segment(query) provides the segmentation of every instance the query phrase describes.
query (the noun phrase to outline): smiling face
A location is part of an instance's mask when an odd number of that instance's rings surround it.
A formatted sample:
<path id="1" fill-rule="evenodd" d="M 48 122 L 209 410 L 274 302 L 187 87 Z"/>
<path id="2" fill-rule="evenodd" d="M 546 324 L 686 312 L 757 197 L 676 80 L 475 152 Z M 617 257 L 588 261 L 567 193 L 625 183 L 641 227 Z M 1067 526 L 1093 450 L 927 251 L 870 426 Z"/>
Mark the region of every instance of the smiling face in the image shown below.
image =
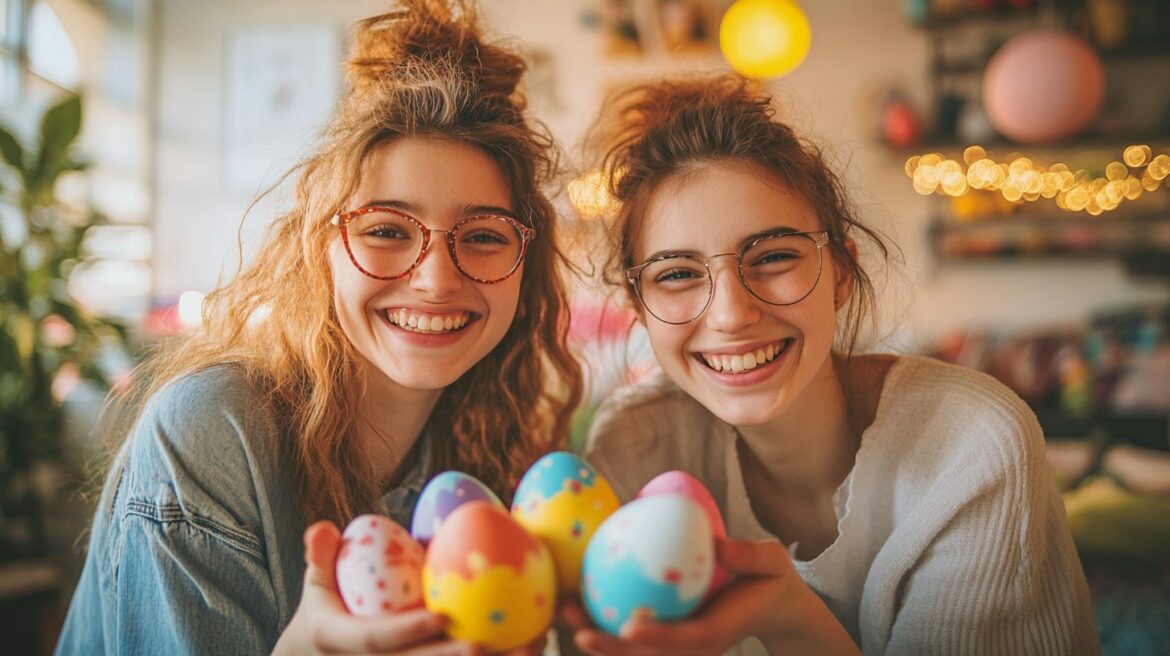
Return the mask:
<path id="1" fill-rule="evenodd" d="M 444 234 L 435 233 L 421 263 L 410 274 L 393 281 L 377 280 L 360 272 L 350 259 L 339 230 L 328 247 L 334 285 L 334 303 L 343 332 L 369 364 L 392 382 L 411 390 L 439 390 L 455 381 L 483 358 L 503 339 L 517 311 L 523 268 L 499 283 L 481 284 L 462 276 L 447 251 Z M 482 150 L 464 143 L 436 138 L 403 137 L 379 146 L 370 156 L 348 210 L 373 205 L 396 207 L 431 230 L 449 230 L 466 218 L 482 214 L 513 215 L 510 188 L 496 163 Z"/>
<path id="2" fill-rule="evenodd" d="M 658 362 L 677 384 L 721 419 L 738 426 L 757 425 L 778 419 L 791 410 L 800 398 L 811 398 L 819 387 L 833 380 L 831 351 L 834 338 L 836 308 L 835 293 L 844 301 L 849 286 L 832 259 L 829 248 L 821 248 L 821 275 L 814 289 L 803 300 L 788 306 L 769 305 L 751 294 L 739 281 L 734 257 L 719 257 L 710 261 L 713 296 L 705 312 L 689 324 L 671 325 L 641 311 Z M 637 264 L 666 251 L 690 251 L 702 260 L 716 254 L 739 253 L 748 237 L 781 229 L 803 232 L 824 229 L 808 203 L 761 169 L 747 164 L 716 162 L 659 183 L 648 198 L 641 226 L 634 240 L 633 261 Z"/>

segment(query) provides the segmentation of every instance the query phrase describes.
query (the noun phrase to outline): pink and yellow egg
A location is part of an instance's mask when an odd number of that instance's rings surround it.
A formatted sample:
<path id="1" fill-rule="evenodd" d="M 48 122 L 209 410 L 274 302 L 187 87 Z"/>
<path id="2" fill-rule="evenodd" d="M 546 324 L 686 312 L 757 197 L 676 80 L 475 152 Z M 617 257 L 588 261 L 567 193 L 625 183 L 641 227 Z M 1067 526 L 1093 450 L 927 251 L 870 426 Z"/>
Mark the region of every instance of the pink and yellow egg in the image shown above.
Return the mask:
<path id="1" fill-rule="evenodd" d="M 501 651 L 523 646 L 543 636 L 551 624 L 557 600 L 556 577 L 552 558 L 544 544 L 529 534 L 500 507 L 485 501 L 473 501 L 459 507 L 447 517 L 429 545 L 422 573 L 423 593 L 428 610 L 449 617 L 448 633 L 453 639 L 475 642 L 492 651 Z"/>

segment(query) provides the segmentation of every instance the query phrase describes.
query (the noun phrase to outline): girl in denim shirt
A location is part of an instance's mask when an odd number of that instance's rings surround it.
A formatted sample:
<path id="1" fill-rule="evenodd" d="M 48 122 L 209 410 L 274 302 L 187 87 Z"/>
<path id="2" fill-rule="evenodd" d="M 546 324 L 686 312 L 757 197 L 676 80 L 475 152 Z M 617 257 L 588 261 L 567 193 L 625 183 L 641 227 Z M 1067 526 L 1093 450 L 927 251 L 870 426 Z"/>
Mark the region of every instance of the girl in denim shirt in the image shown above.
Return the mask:
<path id="1" fill-rule="evenodd" d="M 272 224 L 256 257 L 227 285 L 206 296 L 203 328 L 162 352 L 140 371 L 134 427 L 116 455 L 96 513 L 87 559 L 57 650 L 60 654 L 229 654 L 346 652 L 432 654 L 471 653 L 476 647 L 443 639 L 443 618 L 421 609 L 379 619 L 351 618 L 336 593 L 333 569 L 339 525 L 362 512 L 382 512 L 407 525 L 416 495 L 429 476 L 448 467 L 468 471 L 499 493 L 511 491 L 528 464 L 560 442 L 581 392 L 580 371 L 565 347 L 565 288 L 558 270 L 553 208 L 540 189 L 555 172 L 555 151 L 546 131 L 526 117 L 518 84 L 526 67 L 518 54 L 482 39 L 472 8 L 434 0 L 408 0 L 400 10 L 360 22 L 348 66 L 349 88 L 316 153 L 299 165 L 294 206 Z"/>

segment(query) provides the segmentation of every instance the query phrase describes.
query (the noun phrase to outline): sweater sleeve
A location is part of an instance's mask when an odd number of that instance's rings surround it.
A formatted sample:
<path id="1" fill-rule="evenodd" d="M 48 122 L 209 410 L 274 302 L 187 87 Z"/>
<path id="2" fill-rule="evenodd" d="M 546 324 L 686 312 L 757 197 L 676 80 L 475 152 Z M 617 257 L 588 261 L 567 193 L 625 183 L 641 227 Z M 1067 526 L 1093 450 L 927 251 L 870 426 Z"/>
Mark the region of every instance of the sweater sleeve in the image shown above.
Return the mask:
<path id="1" fill-rule="evenodd" d="M 983 452 L 978 458 L 991 466 L 978 491 L 957 507 L 921 552 L 900 583 L 892 626 L 883 652 L 887 654 L 1055 655 L 1100 653 L 1085 581 L 1065 520 L 1063 506 L 1045 461 L 1042 434 L 1034 417 L 1018 399 L 1013 399 L 990 421 L 990 439 L 974 441 Z M 940 477 L 938 494 L 944 494 L 950 477 Z"/>

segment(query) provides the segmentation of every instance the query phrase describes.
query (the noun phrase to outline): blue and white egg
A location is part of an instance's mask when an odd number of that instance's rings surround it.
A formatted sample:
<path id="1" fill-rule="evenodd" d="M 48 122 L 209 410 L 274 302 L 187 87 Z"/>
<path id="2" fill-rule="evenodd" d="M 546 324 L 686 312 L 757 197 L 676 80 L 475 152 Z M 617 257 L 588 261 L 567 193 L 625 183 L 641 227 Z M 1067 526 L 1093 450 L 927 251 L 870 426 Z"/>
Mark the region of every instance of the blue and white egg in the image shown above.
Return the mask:
<path id="1" fill-rule="evenodd" d="M 657 495 L 639 498 L 620 508 L 600 526 L 587 548 L 582 569 L 582 596 L 586 608 L 596 625 L 606 632 L 616 635 L 627 620 L 637 617 L 658 621 L 684 619 L 700 605 L 711 581 L 714 567 L 714 541 L 711 524 L 703 510 L 692 500 L 678 495 Z"/>

